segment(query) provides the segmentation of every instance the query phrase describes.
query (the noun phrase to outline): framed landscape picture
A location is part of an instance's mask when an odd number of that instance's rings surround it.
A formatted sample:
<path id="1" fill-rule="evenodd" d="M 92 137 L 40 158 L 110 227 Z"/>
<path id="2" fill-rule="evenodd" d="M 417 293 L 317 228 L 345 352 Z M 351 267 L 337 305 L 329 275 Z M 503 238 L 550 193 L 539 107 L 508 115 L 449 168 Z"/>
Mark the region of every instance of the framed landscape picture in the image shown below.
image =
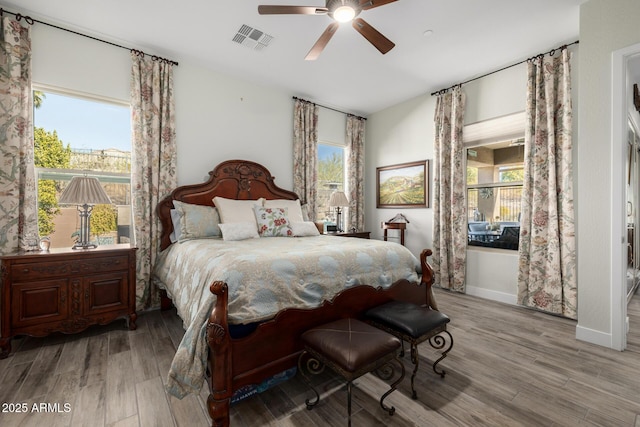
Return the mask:
<path id="1" fill-rule="evenodd" d="M 412 162 L 376 168 L 377 181 L 376 184 L 377 199 L 376 208 L 424 208 L 428 207 L 428 160 L 422 161 Z"/>

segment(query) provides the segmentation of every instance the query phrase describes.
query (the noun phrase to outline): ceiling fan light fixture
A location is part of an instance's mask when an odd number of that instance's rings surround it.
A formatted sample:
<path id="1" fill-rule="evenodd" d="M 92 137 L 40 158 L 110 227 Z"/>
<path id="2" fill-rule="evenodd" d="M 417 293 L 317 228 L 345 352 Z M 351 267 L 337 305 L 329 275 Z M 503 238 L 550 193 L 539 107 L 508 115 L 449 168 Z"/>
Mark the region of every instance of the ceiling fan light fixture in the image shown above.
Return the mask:
<path id="1" fill-rule="evenodd" d="M 341 6 L 336 9 L 333 13 L 333 17 L 336 21 L 341 22 L 349 22 L 355 17 L 356 13 L 354 9 L 350 6 L 346 5 L 345 6 Z"/>

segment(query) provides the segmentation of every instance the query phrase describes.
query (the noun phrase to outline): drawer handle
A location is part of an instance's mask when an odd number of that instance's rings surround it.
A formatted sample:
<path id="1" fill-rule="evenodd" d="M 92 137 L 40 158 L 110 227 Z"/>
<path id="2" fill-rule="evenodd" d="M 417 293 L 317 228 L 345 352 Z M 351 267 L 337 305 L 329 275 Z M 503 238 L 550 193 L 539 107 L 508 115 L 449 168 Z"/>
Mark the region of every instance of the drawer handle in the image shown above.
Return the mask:
<path id="1" fill-rule="evenodd" d="M 29 273 L 30 269 L 29 268 L 25 268 L 21 271 L 24 273 Z"/>

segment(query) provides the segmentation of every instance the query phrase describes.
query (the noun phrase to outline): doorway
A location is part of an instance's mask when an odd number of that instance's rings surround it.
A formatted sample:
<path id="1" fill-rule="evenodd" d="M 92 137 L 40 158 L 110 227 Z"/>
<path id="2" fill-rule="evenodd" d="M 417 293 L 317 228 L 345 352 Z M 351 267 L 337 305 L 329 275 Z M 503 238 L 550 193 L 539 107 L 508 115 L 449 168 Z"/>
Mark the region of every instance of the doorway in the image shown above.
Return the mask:
<path id="1" fill-rule="evenodd" d="M 633 108 L 633 82 L 640 84 L 640 43 L 612 53 L 612 152 L 613 164 L 624 166 L 617 170 L 612 167 L 612 200 L 617 200 L 612 207 L 612 247 L 613 251 L 612 276 L 611 311 L 611 348 L 623 351 L 626 347 L 626 338 L 628 330 L 627 306 L 628 294 L 632 291 L 628 288 L 629 248 L 634 245 L 633 251 L 639 250 L 640 219 L 640 170 L 634 186 L 639 191 L 630 209 L 626 191 L 631 185 L 630 173 L 635 173 L 629 159 L 631 114 Z M 628 229 L 628 217 L 632 217 L 634 230 L 631 234 Z M 634 291 L 638 288 L 633 277 Z M 634 140 L 639 134 L 635 131 Z M 637 148 L 634 143 L 631 149 Z M 640 157 L 636 160 L 640 163 Z"/>

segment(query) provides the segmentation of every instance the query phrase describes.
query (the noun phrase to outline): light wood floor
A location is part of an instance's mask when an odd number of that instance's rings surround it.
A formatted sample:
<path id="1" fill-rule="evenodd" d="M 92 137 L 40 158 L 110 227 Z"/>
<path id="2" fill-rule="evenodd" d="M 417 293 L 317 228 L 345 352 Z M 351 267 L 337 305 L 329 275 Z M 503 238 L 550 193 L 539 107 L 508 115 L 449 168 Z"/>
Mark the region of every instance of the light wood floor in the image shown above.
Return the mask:
<path id="1" fill-rule="evenodd" d="M 429 362 L 437 354 L 426 343 L 420 346 L 421 367 L 417 383 L 418 401 L 409 399 L 409 378 L 384 402 L 395 406 L 396 414 L 390 417 L 379 407 L 378 398 L 386 389 L 386 384 L 371 374 L 356 380 L 353 397 L 353 426 L 360 426 L 640 426 L 640 296 L 635 296 L 629 306 L 630 328 L 627 351 L 617 352 L 575 340 L 575 322 L 529 310 L 462 295 L 435 291 L 440 307 L 452 319 L 449 328 L 454 337 L 454 348 L 441 365 L 448 372 L 444 380 L 433 373 Z M 181 322 L 173 312 L 153 312 L 140 313 L 137 331 L 125 331 L 122 321 L 88 330 L 83 334 L 42 338 L 21 338 L 13 341 L 15 351 L 6 360 L 0 360 L 0 402 L 3 410 L 13 410 L 10 404 L 27 404 L 27 413 L 0 413 L 0 426 L 9 426 L 204 426 L 210 424 L 205 405 L 206 392 L 180 400 L 165 395 L 163 382 L 182 332 Z M 323 394 L 320 404 L 310 411 L 305 409 L 303 400 L 312 396 L 297 377 L 260 395 L 241 402 L 232 408 L 232 426 L 346 426 L 346 391 L 339 379 L 327 374 L 316 378 Z M 49 403 L 49 412 L 33 412 L 33 403 Z"/>

